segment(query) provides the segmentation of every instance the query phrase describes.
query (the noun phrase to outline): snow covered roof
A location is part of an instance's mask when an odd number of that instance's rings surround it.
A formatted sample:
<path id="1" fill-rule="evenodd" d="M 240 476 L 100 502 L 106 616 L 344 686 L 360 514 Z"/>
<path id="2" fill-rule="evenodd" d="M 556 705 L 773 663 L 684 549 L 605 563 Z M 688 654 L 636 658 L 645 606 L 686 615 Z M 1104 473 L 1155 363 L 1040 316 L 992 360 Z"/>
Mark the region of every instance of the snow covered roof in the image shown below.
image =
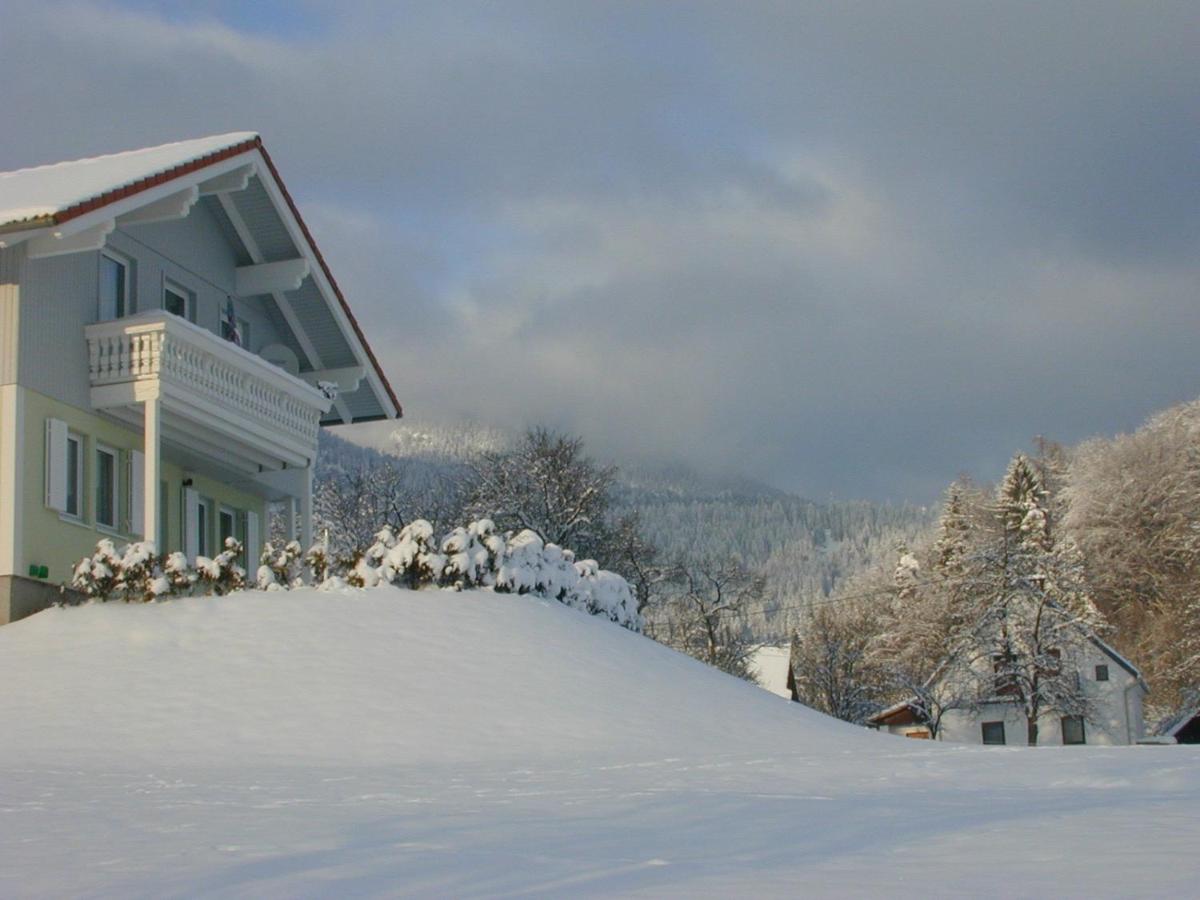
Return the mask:
<path id="1" fill-rule="evenodd" d="M 1153 735 L 1159 737 L 1175 737 L 1178 732 L 1200 715 L 1200 703 L 1195 703 L 1160 721 L 1153 730 Z"/>
<path id="2" fill-rule="evenodd" d="M 161 203 L 177 204 L 176 215 L 185 214 L 202 190 L 232 175 L 242 163 L 267 187 L 265 201 L 256 211 L 266 210 L 291 247 L 311 262 L 312 279 L 305 284 L 294 319 L 305 333 L 303 338 L 326 359 L 334 358 L 363 365 L 367 387 L 340 395 L 325 425 L 400 417 L 401 405 L 258 133 L 243 131 L 182 141 L 146 148 L 0 173 L 0 248 L 25 240 L 60 239 L 73 234 L 93 242 L 79 241 L 73 249 L 94 249 L 102 245 L 108 233 L 138 209 Z M 242 229 L 253 237 L 253 226 Z M 243 231 L 236 236 L 244 243 Z"/>
<path id="3" fill-rule="evenodd" d="M 255 132 L 234 132 L 226 134 L 177 142 L 158 146 L 0 173 L 0 229 L 59 224 L 85 212 L 253 148 L 260 142 Z"/>

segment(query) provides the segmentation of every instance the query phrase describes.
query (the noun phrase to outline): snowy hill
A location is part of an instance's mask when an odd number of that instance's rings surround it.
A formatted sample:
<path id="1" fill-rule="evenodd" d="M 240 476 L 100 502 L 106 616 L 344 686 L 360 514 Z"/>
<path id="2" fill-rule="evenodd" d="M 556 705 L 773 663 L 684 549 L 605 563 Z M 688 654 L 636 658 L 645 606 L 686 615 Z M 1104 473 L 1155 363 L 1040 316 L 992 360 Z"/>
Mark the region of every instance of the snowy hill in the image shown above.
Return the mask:
<path id="1" fill-rule="evenodd" d="M 895 893 L 1102 896 L 1190 893 L 1200 870 L 1194 851 L 1200 828 L 1191 800 L 1200 788 L 1200 751 L 1183 747 L 992 749 L 928 745 L 855 729 L 741 683 L 630 632 L 554 603 L 491 593 L 409 592 L 386 588 L 367 592 L 246 594 L 142 606 L 107 605 L 48 611 L 0 630 L 0 848 L 0 896 L 439 896 L 586 895 L 701 896 Z"/>

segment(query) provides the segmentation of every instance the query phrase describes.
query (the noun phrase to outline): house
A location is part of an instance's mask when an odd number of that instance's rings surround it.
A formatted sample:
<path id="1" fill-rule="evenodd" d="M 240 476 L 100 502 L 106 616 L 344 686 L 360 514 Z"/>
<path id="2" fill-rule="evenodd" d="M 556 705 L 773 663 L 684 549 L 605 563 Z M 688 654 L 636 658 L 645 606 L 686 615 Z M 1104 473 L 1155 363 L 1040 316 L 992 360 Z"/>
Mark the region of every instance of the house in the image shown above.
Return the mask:
<path id="1" fill-rule="evenodd" d="M 98 539 L 151 541 L 158 550 L 212 556 L 228 535 L 243 540 L 247 561 L 256 561 L 272 503 L 285 515 L 288 530 L 307 544 L 312 538 L 312 476 L 320 426 L 399 417 L 401 407 L 258 134 L 235 133 L 0 174 L 0 624 L 31 614 L 52 602 L 75 562 L 92 551 Z"/>
<path id="2" fill-rule="evenodd" d="M 1038 720 L 1038 741 L 1039 745 L 1071 744 L 1125 745 L 1136 743 L 1144 737 L 1143 702 L 1149 689 L 1139 670 L 1104 641 L 1091 635 L 1069 656 L 1090 711 L 1086 716 L 1062 714 L 1061 710 L 1047 709 Z M 946 703 L 934 730 L 927 709 L 932 705 L 911 697 L 875 714 L 867 722 L 871 727 L 906 737 L 930 739 L 936 729 L 936 739 L 951 742 L 985 744 L 1027 744 L 1027 721 L 1020 705 L 1005 694 L 1002 684 L 989 696 L 960 703 L 945 702 L 955 691 L 942 689 L 961 674 L 954 665 L 943 665 L 926 687 L 929 697 Z"/>

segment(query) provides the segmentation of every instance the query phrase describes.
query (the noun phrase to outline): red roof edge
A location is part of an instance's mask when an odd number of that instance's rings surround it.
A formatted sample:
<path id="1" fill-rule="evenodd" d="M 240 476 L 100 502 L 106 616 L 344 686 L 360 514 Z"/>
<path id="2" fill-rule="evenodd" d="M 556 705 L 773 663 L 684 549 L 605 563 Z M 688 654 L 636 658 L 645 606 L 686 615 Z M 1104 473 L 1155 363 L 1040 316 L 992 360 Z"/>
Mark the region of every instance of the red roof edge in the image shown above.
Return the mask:
<path id="1" fill-rule="evenodd" d="M 58 212 L 53 217 L 53 224 L 61 224 L 115 202 L 137 194 L 209 166 L 257 148 L 261 148 L 261 138 L 255 137 L 147 177 L 81 202 Z"/>
<path id="2" fill-rule="evenodd" d="M 262 143 L 261 138 L 257 138 L 254 142 L 266 163 L 273 177 L 332 288 L 358 339 L 365 350 L 387 394 L 395 409 L 397 418 L 402 417 L 401 405 L 389 381 L 383 371 L 369 343 L 366 339 L 338 284 L 280 175 L 270 155 Z"/>

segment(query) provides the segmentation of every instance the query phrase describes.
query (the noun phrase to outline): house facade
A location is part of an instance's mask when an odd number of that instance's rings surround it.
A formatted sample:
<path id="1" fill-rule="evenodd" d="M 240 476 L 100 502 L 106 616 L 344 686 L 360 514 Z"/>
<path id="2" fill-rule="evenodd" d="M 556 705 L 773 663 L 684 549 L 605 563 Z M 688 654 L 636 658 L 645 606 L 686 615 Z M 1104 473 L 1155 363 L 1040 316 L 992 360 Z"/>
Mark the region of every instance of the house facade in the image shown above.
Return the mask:
<path id="1" fill-rule="evenodd" d="M 1048 708 L 1038 719 L 1038 745 L 1125 745 L 1137 743 L 1145 737 L 1143 704 L 1148 688 L 1139 670 L 1102 640 L 1094 638 L 1081 644 L 1068 658 L 1076 670 L 1083 695 L 1087 698 L 1089 711 L 1086 716 L 1066 715 Z M 1027 741 L 1027 722 L 1021 705 L 1005 697 L 1001 687 L 994 696 L 946 709 L 938 723 L 936 739 L 949 742 L 1000 745 L 1025 745 Z M 930 739 L 933 731 L 918 702 L 908 699 L 879 712 L 867 721 L 870 726 L 886 732 L 911 738 Z M 938 680 L 957 677 L 952 666 L 939 671 Z M 938 682 L 929 685 L 931 696 L 939 696 Z"/>
<path id="2" fill-rule="evenodd" d="M 399 417 L 400 405 L 258 135 L 237 133 L 0 174 L 0 624 L 35 612 L 51 603 L 73 567 L 102 538 L 151 541 L 159 551 L 212 556 L 229 535 L 245 542 L 247 562 L 256 562 L 272 504 L 279 504 L 291 533 L 307 545 L 312 537 L 312 477 L 319 427 Z"/>

